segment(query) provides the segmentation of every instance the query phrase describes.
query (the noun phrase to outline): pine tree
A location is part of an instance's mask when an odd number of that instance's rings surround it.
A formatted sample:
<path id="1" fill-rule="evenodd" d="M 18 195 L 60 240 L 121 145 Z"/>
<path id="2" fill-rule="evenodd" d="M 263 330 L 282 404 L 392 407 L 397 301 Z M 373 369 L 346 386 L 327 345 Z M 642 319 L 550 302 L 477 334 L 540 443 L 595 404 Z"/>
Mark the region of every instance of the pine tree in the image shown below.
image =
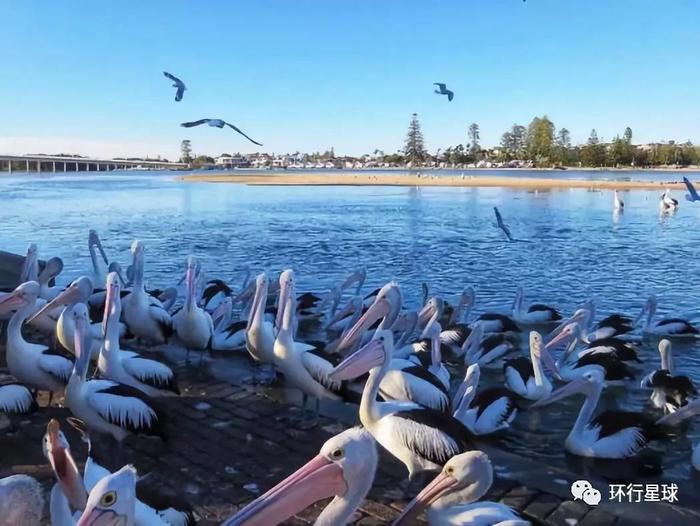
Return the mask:
<path id="1" fill-rule="evenodd" d="M 412 116 L 405 142 L 404 153 L 407 161 L 409 161 L 414 164 L 418 163 L 424 160 L 426 155 L 423 136 L 420 127 L 417 114 L 415 112 Z"/>
<path id="2" fill-rule="evenodd" d="M 180 162 L 184 163 L 188 163 L 192 161 L 192 155 L 191 140 L 183 140 L 181 143 L 181 155 Z"/>

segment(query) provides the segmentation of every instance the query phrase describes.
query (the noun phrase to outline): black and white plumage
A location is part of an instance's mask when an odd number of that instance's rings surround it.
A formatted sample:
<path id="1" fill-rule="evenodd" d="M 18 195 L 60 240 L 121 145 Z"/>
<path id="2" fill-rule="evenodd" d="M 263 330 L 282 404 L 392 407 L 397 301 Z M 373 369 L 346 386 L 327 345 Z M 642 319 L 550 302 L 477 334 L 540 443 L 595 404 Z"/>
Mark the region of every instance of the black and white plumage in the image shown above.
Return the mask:
<path id="1" fill-rule="evenodd" d="M 500 212 L 497 207 L 494 207 L 495 217 L 496 215 L 497 226 L 504 232 L 506 236 L 509 241 L 513 241 L 513 238 L 509 228 L 504 222 Z"/>
<path id="2" fill-rule="evenodd" d="M 390 367 L 390 359 L 393 349 L 393 337 L 390 331 L 378 330 L 370 342 L 341 362 L 332 373 L 331 377 L 337 380 L 350 380 L 361 376 L 369 371 L 369 376 L 363 391 L 359 412 L 361 422 L 380 444 L 407 467 L 410 477 L 424 471 L 438 470 L 453 456 L 471 448 L 472 435 L 463 424 L 448 414 L 418 406 L 412 403 L 388 402 L 377 402 L 377 396 L 382 379 Z"/>
<path id="3" fill-rule="evenodd" d="M 478 364 L 473 364 L 468 367 L 465 377 L 457 392 L 453 401 L 453 416 L 465 425 L 474 435 L 486 435 L 507 429 L 516 416 L 518 407 L 513 391 L 502 387 L 493 387 L 477 392 L 477 388 L 480 376 L 480 370 Z"/>
<path id="4" fill-rule="evenodd" d="M 182 123 L 181 126 L 187 128 L 195 127 L 203 124 L 207 124 L 212 127 L 221 128 L 227 126 L 231 128 L 246 138 L 251 142 L 259 146 L 262 146 L 262 144 L 254 140 L 247 135 L 241 130 L 237 127 L 223 120 L 219 119 L 214 119 L 206 118 L 195 121 Z"/>
<path id="5" fill-rule="evenodd" d="M 576 393 L 582 393 L 586 396 L 575 425 L 567 437 L 565 443 L 566 450 L 575 455 L 587 457 L 614 459 L 633 457 L 646 446 L 649 441 L 666 437 L 664 430 L 645 414 L 622 411 L 604 411 L 593 417 L 597 405 L 606 380 L 602 370 L 591 370 L 554 392 L 548 397 L 534 403 L 531 408 L 544 406 Z"/>
<path id="6" fill-rule="evenodd" d="M 517 324 L 527 326 L 548 324 L 557 322 L 563 318 L 555 308 L 539 303 L 532 304 L 526 307 L 524 302 L 525 298 L 524 288 L 519 285 L 513 304 L 512 315 Z"/>
<path id="7" fill-rule="evenodd" d="M 684 176 L 683 181 L 686 186 L 688 193 L 685 197 L 690 202 L 700 201 L 700 195 L 697 191 L 693 184 L 688 178 Z"/>
<path id="8" fill-rule="evenodd" d="M 522 332 L 520 328 L 512 318 L 506 315 L 498 313 L 484 313 L 477 318 L 477 322 L 479 322 L 483 329 L 484 333 L 499 333 L 512 332 L 517 333 Z"/>
<path id="9" fill-rule="evenodd" d="M 463 352 L 464 362 L 466 365 L 477 363 L 481 366 L 489 366 L 496 363 L 503 357 L 517 349 L 517 344 L 515 339 L 510 335 L 506 333 L 496 333 L 485 336 L 483 322 L 478 322 L 473 325 L 472 330 L 468 337 L 463 344 Z"/>
<path id="10" fill-rule="evenodd" d="M 550 394 L 552 390 L 552 383 L 544 373 L 543 362 L 556 376 L 560 375 L 553 359 L 543 343 L 541 334 L 533 330 L 530 334 L 530 359 L 522 356 L 504 361 L 504 375 L 507 387 L 521 397 L 531 400 L 539 399 Z"/>
<path id="11" fill-rule="evenodd" d="M 112 435 L 119 443 L 130 433 L 153 435 L 166 439 L 166 415 L 157 402 L 136 388 L 109 380 L 98 379 L 86 380 L 89 357 L 85 350 L 86 329 L 88 320 L 86 305 L 77 303 L 72 309 L 76 328 L 76 363 L 66 389 L 66 404 L 77 418 L 81 419 L 91 429 Z"/>
<path id="12" fill-rule="evenodd" d="M 234 351 L 236 350 L 245 351 L 246 347 L 246 333 L 248 326 L 248 320 L 233 320 L 233 303 L 232 299 L 229 295 L 222 300 L 212 314 L 212 320 L 214 324 L 214 328 L 212 336 L 211 347 L 212 351 Z"/>
<path id="13" fill-rule="evenodd" d="M 171 74 L 167 72 L 163 71 L 164 76 L 174 82 L 172 86 L 176 88 L 175 101 L 181 101 L 183 97 L 184 91 L 187 89 L 183 81 Z"/>
<path id="14" fill-rule="evenodd" d="M 448 101 L 452 101 L 454 96 L 454 95 L 453 91 L 449 90 L 446 85 L 445 83 L 432 83 L 439 88 L 433 91 L 437 94 L 443 95 L 447 95 Z"/>
<path id="15" fill-rule="evenodd" d="M 650 401 L 653 407 L 661 409 L 666 413 L 671 413 L 686 405 L 690 399 L 697 396 L 697 392 L 690 379 L 684 375 L 675 375 L 675 370 L 671 342 L 666 339 L 662 339 L 658 346 L 661 362 L 661 368 L 645 376 L 641 381 L 641 388 L 653 389 Z"/>
<path id="16" fill-rule="evenodd" d="M 27 414 L 37 410 L 37 404 L 35 399 L 30 390 L 26 387 L 17 383 L 5 383 L 0 386 L 0 413 L 10 414 Z"/>
<path id="17" fill-rule="evenodd" d="M 679 206 L 679 202 L 674 198 L 670 197 L 670 190 L 666 190 L 660 197 L 659 205 L 661 213 L 668 212 L 675 212 Z"/>
<path id="18" fill-rule="evenodd" d="M 654 319 L 657 307 L 657 300 L 655 295 L 651 295 L 648 299 L 634 323 L 635 326 L 639 321 L 643 319 L 642 332 L 648 334 L 670 338 L 683 338 L 687 337 L 692 338 L 696 337 L 700 335 L 700 331 L 687 320 L 680 318 L 666 318 L 659 320 Z M 643 317 L 646 312 L 646 318 Z"/>
<path id="19" fill-rule="evenodd" d="M 624 202 L 619 198 L 618 191 L 614 189 L 613 198 L 613 205 L 614 211 L 619 212 L 625 211 L 624 210 Z"/>

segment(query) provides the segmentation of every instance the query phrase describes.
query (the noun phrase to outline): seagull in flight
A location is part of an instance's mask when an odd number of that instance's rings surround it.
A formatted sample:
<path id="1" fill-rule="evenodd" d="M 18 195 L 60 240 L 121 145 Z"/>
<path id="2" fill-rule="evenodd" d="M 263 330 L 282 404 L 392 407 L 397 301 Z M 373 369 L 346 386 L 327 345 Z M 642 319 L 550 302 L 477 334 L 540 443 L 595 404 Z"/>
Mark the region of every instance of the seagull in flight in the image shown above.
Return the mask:
<path id="1" fill-rule="evenodd" d="M 454 95 L 453 91 L 447 89 L 446 84 L 442 83 L 434 83 L 434 85 L 438 86 L 440 90 L 435 90 L 435 94 L 447 95 L 448 99 L 448 101 L 452 101 L 454 96 Z"/>
<path id="2" fill-rule="evenodd" d="M 502 229 L 506 235 L 509 241 L 513 241 L 513 239 L 509 229 L 504 223 L 501 215 L 497 207 L 494 207 L 494 210 L 497 222 L 498 227 Z"/>
<path id="3" fill-rule="evenodd" d="M 231 128 L 248 139 L 250 141 L 258 146 L 262 146 L 262 144 L 254 140 L 247 135 L 237 127 L 221 119 L 211 119 L 207 118 L 191 122 L 182 123 L 181 126 L 187 128 L 198 126 L 206 123 L 210 126 L 220 128 L 227 126 Z"/>
<path id="4" fill-rule="evenodd" d="M 691 202 L 700 201 L 700 196 L 694 186 L 691 182 L 687 177 L 683 177 L 683 181 L 687 188 L 689 193 L 686 195 L 686 199 Z"/>
<path id="5" fill-rule="evenodd" d="M 163 73 L 165 77 L 166 77 L 174 82 L 172 86 L 177 88 L 175 97 L 175 101 L 181 101 L 183 96 L 184 91 L 187 89 L 184 83 L 180 79 L 169 73 L 164 71 Z"/>

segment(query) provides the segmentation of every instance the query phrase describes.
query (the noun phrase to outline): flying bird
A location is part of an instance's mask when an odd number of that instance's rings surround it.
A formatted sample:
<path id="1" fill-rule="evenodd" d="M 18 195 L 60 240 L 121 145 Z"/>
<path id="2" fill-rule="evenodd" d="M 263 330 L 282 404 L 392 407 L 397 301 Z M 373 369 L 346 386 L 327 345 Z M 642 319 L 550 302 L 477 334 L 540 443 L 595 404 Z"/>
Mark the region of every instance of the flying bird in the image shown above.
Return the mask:
<path id="1" fill-rule="evenodd" d="M 237 127 L 223 120 L 219 119 L 207 119 L 209 118 L 196 121 L 183 123 L 180 125 L 183 127 L 189 128 L 201 125 L 206 123 L 210 126 L 219 128 L 223 128 L 224 126 L 228 126 L 237 132 L 245 137 L 253 143 L 259 146 L 262 146 L 262 144 L 254 140 L 247 135 Z"/>
<path id="2" fill-rule="evenodd" d="M 175 97 L 175 101 L 181 101 L 183 96 L 184 91 L 187 89 L 184 83 L 180 79 L 169 73 L 164 71 L 163 73 L 165 77 L 166 77 L 174 82 L 173 87 L 177 88 Z"/>
<path id="3" fill-rule="evenodd" d="M 509 229 L 504 223 L 501 215 L 497 207 L 494 207 L 494 210 L 497 222 L 497 226 L 503 230 L 505 234 L 509 241 L 513 241 L 513 239 Z"/>
<path id="4" fill-rule="evenodd" d="M 692 183 L 688 178 L 684 176 L 683 181 L 687 188 L 689 193 L 686 195 L 686 199 L 691 202 L 700 201 L 700 195 Z"/>
<path id="5" fill-rule="evenodd" d="M 435 94 L 447 95 L 448 99 L 448 101 L 452 101 L 454 96 L 454 95 L 453 91 L 447 89 L 446 84 L 442 83 L 434 83 L 434 85 L 438 86 L 440 90 L 435 90 Z"/>

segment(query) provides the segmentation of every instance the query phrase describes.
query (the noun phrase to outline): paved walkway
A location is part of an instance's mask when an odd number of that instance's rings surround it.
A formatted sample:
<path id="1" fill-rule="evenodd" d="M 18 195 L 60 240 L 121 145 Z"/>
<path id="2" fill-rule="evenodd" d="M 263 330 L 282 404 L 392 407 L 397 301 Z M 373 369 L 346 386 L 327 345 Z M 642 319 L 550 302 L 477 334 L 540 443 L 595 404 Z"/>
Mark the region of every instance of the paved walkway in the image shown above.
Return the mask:
<path id="1" fill-rule="evenodd" d="M 278 403 L 248 389 L 207 378 L 197 379 L 191 371 L 181 367 L 178 371 L 182 397 L 163 399 L 171 417 L 171 438 L 165 445 L 157 439 L 129 437 L 122 451 L 109 449 L 111 442 L 107 439 L 99 440 L 96 447 L 110 458 L 109 467 L 116 468 L 123 462 L 132 462 L 141 474 L 150 473 L 143 485 L 167 494 L 178 495 L 191 501 L 201 525 L 215 525 L 296 469 L 317 453 L 323 442 L 346 427 L 339 422 L 321 417 L 318 427 L 309 428 L 309 415 L 298 408 Z M 492 458 L 497 474 L 503 472 L 503 462 L 507 462 L 510 475 L 506 478 L 498 477 L 486 498 L 505 503 L 523 512 L 533 523 L 551 526 L 652 524 L 650 517 L 664 521 L 667 526 L 698 524 L 696 515 L 690 523 L 670 515 L 669 507 L 641 505 L 628 513 L 623 507 L 613 509 L 607 506 L 595 508 L 567 499 L 568 486 L 557 487 L 545 473 L 525 461 L 518 466 L 509 460 L 506 453 L 492 452 Z M 16 433 L 7 436 L 0 431 L 0 476 L 22 472 L 33 474 L 49 487 L 53 483 L 52 474 L 41 453 L 41 440 L 49 417 L 58 417 L 71 442 L 76 459 L 83 462 L 86 450 L 75 433 L 65 422 L 68 411 L 57 406 L 40 411 L 23 421 Z M 369 526 L 389 523 L 401 507 L 399 484 L 405 478 L 405 468 L 383 451 L 373 490 L 356 515 L 354 525 Z M 317 505 L 286 523 L 292 525 L 310 525 L 323 505 Z M 521 483 L 524 479 L 544 481 L 545 490 Z"/>

